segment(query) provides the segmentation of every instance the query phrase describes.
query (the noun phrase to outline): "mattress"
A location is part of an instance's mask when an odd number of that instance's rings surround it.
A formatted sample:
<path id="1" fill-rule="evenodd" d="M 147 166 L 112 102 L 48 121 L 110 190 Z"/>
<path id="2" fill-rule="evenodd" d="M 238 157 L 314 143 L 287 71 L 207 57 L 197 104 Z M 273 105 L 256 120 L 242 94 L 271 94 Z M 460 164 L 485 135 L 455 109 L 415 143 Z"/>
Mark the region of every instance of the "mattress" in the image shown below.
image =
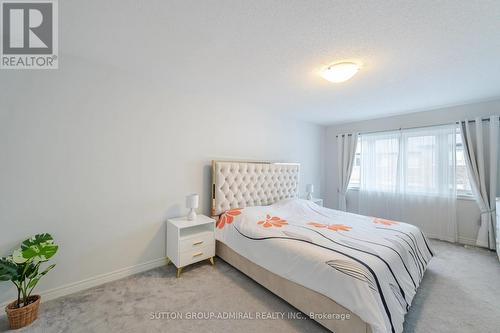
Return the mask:
<path id="1" fill-rule="evenodd" d="M 400 222 L 348 213 L 321 207 L 309 201 L 297 199 L 287 199 L 269 206 L 256 206 L 226 211 L 218 220 L 216 230 L 216 239 L 250 261 L 286 279 L 325 295 L 357 315 L 370 326 L 374 333 L 391 332 L 402 333 L 404 317 L 410 306 L 425 271 L 427 265 L 433 254 L 425 236 L 417 227 Z"/>

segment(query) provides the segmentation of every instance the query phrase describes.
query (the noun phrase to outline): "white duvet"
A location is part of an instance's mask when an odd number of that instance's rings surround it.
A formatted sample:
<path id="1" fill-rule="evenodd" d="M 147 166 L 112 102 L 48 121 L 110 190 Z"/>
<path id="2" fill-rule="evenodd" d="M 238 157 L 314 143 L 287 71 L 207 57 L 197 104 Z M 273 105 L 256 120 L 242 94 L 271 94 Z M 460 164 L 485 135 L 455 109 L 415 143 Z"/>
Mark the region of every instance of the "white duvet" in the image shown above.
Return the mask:
<path id="1" fill-rule="evenodd" d="M 224 213 L 217 222 L 216 239 L 222 242 L 241 255 L 258 265 L 280 276 L 323 294 L 354 313 L 370 325 L 374 333 L 402 332 L 404 317 L 416 292 L 432 253 L 427 240 L 421 231 L 415 226 L 399 222 L 347 213 L 321 207 L 309 201 L 295 199 L 285 200 L 269 206 L 259 206 L 231 210 Z"/>

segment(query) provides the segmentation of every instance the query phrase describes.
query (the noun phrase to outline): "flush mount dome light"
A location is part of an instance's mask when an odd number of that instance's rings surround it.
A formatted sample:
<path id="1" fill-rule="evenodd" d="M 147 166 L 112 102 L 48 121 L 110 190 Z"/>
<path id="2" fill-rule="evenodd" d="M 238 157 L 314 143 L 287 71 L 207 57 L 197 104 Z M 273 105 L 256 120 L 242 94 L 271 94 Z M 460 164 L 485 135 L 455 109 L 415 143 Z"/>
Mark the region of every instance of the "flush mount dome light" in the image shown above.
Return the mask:
<path id="1" fill-rule="evenodd" d="M 343 62 L 339 63 L 333 64 L 324 69 L 320 76 L 327 80 L 334 83 L 338 83 L 346 81 L 353 77 L 357 73 L 359 69 L 359 65 L 351 62 Z"/>

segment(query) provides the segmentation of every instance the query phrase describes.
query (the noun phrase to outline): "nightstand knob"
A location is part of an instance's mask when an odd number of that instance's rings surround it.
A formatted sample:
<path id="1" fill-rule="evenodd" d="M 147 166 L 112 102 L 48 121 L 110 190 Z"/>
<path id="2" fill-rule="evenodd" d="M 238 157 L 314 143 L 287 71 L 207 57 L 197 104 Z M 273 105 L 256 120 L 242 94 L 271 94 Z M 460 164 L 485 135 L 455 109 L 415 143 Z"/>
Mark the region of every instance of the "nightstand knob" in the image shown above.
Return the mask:
<path id="1" fill-rule="evenodd" d="M 203 243 L 203 241 L 197 241 L 199 242 L 194 242 L 193 245 L 199 245 Z"/>
<path id="2" fill-rule="evenodd" d="M 193 257 L 201 256 L 203 253 L 204 252 L 200 252 L 193 254 Z"/>

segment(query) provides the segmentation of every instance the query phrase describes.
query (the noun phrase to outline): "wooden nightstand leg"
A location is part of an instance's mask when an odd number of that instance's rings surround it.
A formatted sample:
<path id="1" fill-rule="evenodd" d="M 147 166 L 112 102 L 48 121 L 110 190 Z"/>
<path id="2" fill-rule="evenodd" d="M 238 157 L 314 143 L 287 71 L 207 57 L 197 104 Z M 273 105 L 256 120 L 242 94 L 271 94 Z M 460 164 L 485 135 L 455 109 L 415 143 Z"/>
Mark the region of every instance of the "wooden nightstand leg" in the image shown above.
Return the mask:
<path id="1" fill-rule="evenodd" d="M 177 269 L 177 278 L 179 278 L 181 274 L 182 270 L 182 267 L 178 268 Z"/>
<path id="2" fill-rule="evenodd" d="M 212 266 L 213 264 L 214 266 L 214 257 L 210 257 L 209 260 Z"/>

